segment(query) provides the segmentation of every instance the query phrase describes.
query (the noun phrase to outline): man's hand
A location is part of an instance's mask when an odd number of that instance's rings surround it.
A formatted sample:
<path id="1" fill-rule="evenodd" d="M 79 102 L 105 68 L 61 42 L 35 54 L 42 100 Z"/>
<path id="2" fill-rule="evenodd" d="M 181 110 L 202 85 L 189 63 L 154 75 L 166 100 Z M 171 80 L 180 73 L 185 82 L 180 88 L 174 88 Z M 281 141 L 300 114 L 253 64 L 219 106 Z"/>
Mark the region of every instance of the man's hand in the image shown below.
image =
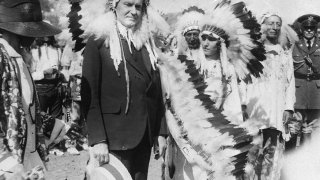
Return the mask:
<path id="1" fill-rule="evenodd" d="M 55 122 L 54 127 L 51 133 L 50 138 L 50 139 L 45 142 L 47 147 L 50 149 L 50 147 L 58 143 L 62 140 L 63 140 L 65 135 L 69 128 L 69 126 L 63 121 L 59 119 L 55 119 Z"/>
<path id="2" fill-rule="evenodd" d="M 310 123 L 309 124 L 305 123 L 301 126 L 303 126 L 302 131 L 304 134 L 310 134 L 315 130 L 318 128 L 319 128 L 319 122 L 318 122 L 319 120 L 317 119 L 315 120 Z"/>
<path id="3" fill-rule="evenodd" d="M 93 179 L 97 179 L 94 173 L 94 169 L 100 166 L 109 162 L 109 153 L 108 146 L 106 143 L 102 142 L 97 144 L 96 143 L 93 147 L 89 147 L 89 161 L 86 167 L 86 172 L 88 179 L 92 180 Z"/>
<path id="4" fill-rule="evenodd" d="M 158 157 L 163 157 L 166 150 L 167 146 L 166 138 L 163 136 L 158 136 L 157 141 L 158 147 L 159 145 L 158 150 L 159 150 L 158 154 Z"/>
<path id="5" fill-rule="evenodd" d="M 293 118 L 293 112 L 289 111 L 290 110 L 285 110 L 283 114 L 283 122 L 288 122 L 289 120 Z"/>
<path id="6" fill-rule="evenodd" d="M 94 158 L 98 161 L 100 166 L 103 164 L 105 164 L 109 162 L 109 154 L 108 145 L 105 143 L 99 143 L 95 145 L 91 148 L 91 152 L 93 157 Z"/>
<path id="7" fill-rule="evenodd" d="M 288 125 L 289 130 L 291 134 L 298 134 L 300 131 L 301 127 L 301 123 L 296 121 L 292 121 L 294 122 L 290 122 Z"/>

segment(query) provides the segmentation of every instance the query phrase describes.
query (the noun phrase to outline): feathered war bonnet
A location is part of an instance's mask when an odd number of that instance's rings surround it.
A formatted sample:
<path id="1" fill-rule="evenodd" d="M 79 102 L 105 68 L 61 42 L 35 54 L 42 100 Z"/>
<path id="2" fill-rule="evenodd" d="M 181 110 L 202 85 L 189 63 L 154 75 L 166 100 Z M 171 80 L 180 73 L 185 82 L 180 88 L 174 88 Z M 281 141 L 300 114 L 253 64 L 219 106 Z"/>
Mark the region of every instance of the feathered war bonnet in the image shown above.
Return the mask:
<path id="1" fill-rule="evenodd" d="M 202 36 L 204 35 L 212 37 L 216 39 L 220 42 L 220 60 L 223 71 L 221 72 L 228 77 L 233 73 L 229 70 L 228 65 L 227 48 L 227 44 L 229 44 L 229 37 L 225 30 L 220 27 L 219 28 L 219 24 L 214 23 L 213 19 L 210 15 L 206 15 L 201 21 L 201 31 L 200 36 Z M 209 70 L 207 65 L 206 64 L 207 61 L 205 60 L 201 62 L 201 71 L 203 74 L 205 70 Z"/>
<path id="2" fill-rule="evenodd" d="M 130 98 L 129 75 L 126 66 L 126 60 L 123 51 L 123 47 L 120 38 L 120 32 L 116 16 L 116 7 L 121 0 L 74 0 L 71 7 L 71 11 L 69 14 L 70 32 L 72 32 L 73 39 L 75 42 L 75 46 L 74 50 L 78 51 L 84 48 L 86 42 L 92 35 L 97 39 L 105 39 L 104 45 L 110 49 L 110 53 L 114 66 L 117 72 L 120 64 L 123 61 L 125 72 L 127 95 L 126 114 L 128 111 Z M 130 34 L 130 40 L 138 51 L 144 46 L 145 46 L 148 52 L 153 69 L 156 69 L 156 65 L 158 56 L 155 51 L 155 45 L 152 36 L 157 33 L 161 33 L 164 35 L 169 34 L 169 26 L 166 22 L 149 3 L 149 0 L 143 0 L 143 13 L 141 22 L 131 29 L 128 29 L 128 34 Z"/>
<path id="3" fill-rule="evenodd" d="M 86 29 L 85 27 L 84 33 L 85 39 L 93 34 L 97 38 L 106 38 L 105 45 L 110 48 L 111 59 L 113 59 L 116 70 L 118 70 L 118 67 L 122 60 L 123 60 L 118 28 L 117 27 L 116 12 L 116 8 L 120 0 L 105 0 L 105 4 L 103 7 L 105 8 L 105 12 L 97 18 L 92 18 L 90 23 Z M 149 53 L 151 63 L 154 69 L 157 61 L 157 55 L 154 49 L 154 43 L 152 37 L 153 34 L 158 33 L 169 34 L 169 26 L 163 18 L 151 6 L 148 0 L 144 0 L 143 3 L 144 10 L 142 20 L 138 25 L 131 30 L 129 30 L 132 34 L 132 41 L 136 49 L 141 49 L 144 45 Z M 85 6 L 85 2 L 92 4 L 95 4 L 88 0 L 83 3 Z M 94 11 L 94 9 L 91 10 Z"/>
<path id="4" fill-rule="evenodd" d="M 71 10 L 68 15 L 70 24 L 69 27 L 73 37 L 72 38 L 75 43 L 74 51 L 78 51 L 84 48 L 86 42 L 90 37 L 94 35 L 96 39 L 101 38 L 105 38 L 105 44 L 110 50 L 111 58 L 113 59 L 116 70 L 123 59 L 118 29 L 117 27 L 116 8 L 118 4 L 121 0 L 71 0 Z M 151 36 L 156 33 L 169 34 L 169 26 L 165 20 L 161 16 L 152 6 L 149 2 L 149 0 L 143 0 L 144 9 L 142 20 L 136 27 L 132 29 L 132 41 L 136 49 L 141 49 L 144 45 L 147 49 L 154 69 L 158 57 L 154 51 L 154 44 Z"/>
<path id="5" fill-rule="evenodd" d="M 299 40 L 297 33 L 290 27 L 287 23 L 283 22 L 283 20 L 279 14 L 275 12 L 267 12 L 263 14 L 260 19 L 261 28 L 262 36 L 262 40 L 263 42 L 266 38 L 266 32 L 267 28 L 266 21 L 269 17 L 274 16 L 279 17 L 281 21 L 281 25 L 280 34 L 278 38 L 278 42 L 285 50 L 290 48 L 295 42 Z"/>
<path id="6" fill-rule="evenodd" d="M 247 10 L 246 5 L 242 2 L 234 3 L 234 4 L 229 1 L 222 1 L 213 8 L 203 20 L 201 24 L 202 32 L 220 39 L 221 43 L 221 49 L 220 56 L 225 75 L 229 74 L 226 64 L 228 60 L 233 64 L 238 78 L 245 80 L 249 80 L 251 75 L 259 77 L 262 72 L 263 67 L 260 61 L 265 60 L 265 51 L 263 45 L 257 41 L 260 39 L 260 26 L 254 16 L 252 16 L 251 12 Z"/>
<path id="7" fill-rule="evenodd" d="M 188 49 L 188 45 L 185 39 L 184 35 L 189 31 L 194 30 L 198 30 L 200 33 L 200 22 L 204 15 L 204 10 L 200 9 L 199 8 L 195 6 L 192 6 L 187 9 L 183 10 L 181 15 L 178 19 L 175 32 L 175 36 L 177 37 L 177 42 L 178 54 L 184 54 Z"/>

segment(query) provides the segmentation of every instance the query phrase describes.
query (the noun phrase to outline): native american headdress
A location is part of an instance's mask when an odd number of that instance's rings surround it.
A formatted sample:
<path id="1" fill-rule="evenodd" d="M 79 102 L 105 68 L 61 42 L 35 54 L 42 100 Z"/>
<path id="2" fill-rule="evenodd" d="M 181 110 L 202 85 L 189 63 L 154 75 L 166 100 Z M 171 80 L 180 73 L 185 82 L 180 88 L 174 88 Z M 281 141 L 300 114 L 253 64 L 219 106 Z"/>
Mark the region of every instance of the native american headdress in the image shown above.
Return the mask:
<path id="1" fill-rule="evenodd" d="M 120 0 L 70 0 L 71 6 L 71 10 L 68 15 L 69 19 L 69 27 L 72 34 L 72 40 L 75 41 L 74 50 L 78 51 L 84 48 L 85 44 L 89 37 L 93 35 L 97 38 L 106 38 L 105 45 L 110 48 L 110 53 L 117 71 L 118 66 L 123 59 L 121 53 L 121 45 L 119 39 L 119 34 L 116 23 L 115 9 Z M 154 43 L 151 37 L 156 33 L 161 33 L 165 35 L 169 34 L 169 26 L 156 10 L 150 5 L 149 0 L 144 0 L 143 6 L 146 8 L 141 23 L 131 31 L 133 45 L 138 49 L 145 45 L 150 55 L 151 64 L 154 66 L 157 60 L 157 55 L 154 49 Z M 112 43 L 112 47 L 108 45 Z"/>
<path id="2" fill-rule="evenodd" d="M 215 107 L 215 102 L 210 99 L 210 95 L 206 91 L 208 86 L 204 80 L 194 61 L 187 59 L 185 55 L 178 58 L 164 61 L 160 68 L 162 78 L 167 80 L 163 84 L 168 100 L 166 104 L 168 110 L 166 114 L 167 118 L 168 126 L 173 137 L 188 161 L 192 164 L 194 163 L 203 170 L 206 175 L 206 179 L 236 179 L 244 174 L 247 161 L 247 156 L 250 149 L 252 147 L 253 135 L 249 134 L 246 130 L 238 125 L 232 124 L 232 120 L 227 117 L 223 114 L 223 109 L 219 109 Z M 256 41 L 260 38 L 260 26 L 257 21 L 246 8 L 244 2 L 236 3 L 232 3 L 229 1 L 222 1 L 211 9 L 210 18 L 208 23 L 204 23 L 203 30 L 215 35 L 221 39 L 225 45 L 225 52 L 226 59 L 232 62 L 237 70 L 237 73 L 240 78 L 245 78 L 251 74 L 258 77 L 263 67 L 259 62 L 265 59 L 264 50 L 263 46 Z"/>
<path id="3" fill-rule="evenodd" d="M 227 61 L 230 61 L 233 65 L 238 77 L 241 79 L 245 79 L 251 75 L 259 77 L 263 67 L 259 62 L 265 59 L 265 51 L 263 45 L 258 41 L 260 38 L 260 26 L 257 21 L 247 9 L 243 2 L 233 3 L 233 4 L 229 1 L 222 1 L 213 10 L 208 12 L 208 14 L 201 23 L 202 29 L 202 34 L 208 34 L 220 40 L 221 46 L 220 56 L 222 65 L 225 70 L 224 73 L 228 74 L 226 66 Z"/>
<path id="4" fill-rule="evenodd" d="M 75 43 L 74 50 L 77 51 L 83 49 L 89 37 L 93 36 L 97 39 L 105 39 L 104 45 L 110 49 L 110 55 L 116 71 L 118 71 L 119 66 L 122 61 L 124 62 L 127 96 L 126 109 L 125 111 L 127 114 L 130 100 L 130 91 L 129 74 L 126 65 L 125 57 L 123 54 L 123 48 L 122 43 L 120 40 L 120 34 L 126 37 L 128 43 L 132 43 L 138 51 L 144 46 L 147 50 L 149 54 L 149 58 L 153 69 L 155 70 L 156 68 L 158 56 L 155 49 L 155 44 L 152 37 L 155 33 L 164 34 L 161 36 L 167 36 L 169 33 L 169 26 L 156 10 L 152 8 L 148 0 L 144 0 L 142 7 L 143 10 L 142 21 L 133 28 L 128 29 L 128 33 L 121 31 L 116 16 L 116 7 L 120 0 L 70 0 L 71 6 L 71 11 L 68 15 L 69 19 L 69 27 L 72 34 L 72 39 Z"/>
<path id="5" fill-rule="evenodd" d="M 197 66 L 200 66 L 200 62 L 205 60 L 203 59 L 205 59 L 201 45 L 199 48 L 195 49 L 189 49 L 188 44 L 185 38 L 185 34 L 189 31 L 194 30 L 198 30 L 200 34 L 200 22 L 203 17 L 205 12 L 201 9 L 196 6 L 191 6 L 186 9 L 182 11 L 181 15 L 178 17 L 176 27 L 174 34 L 177 40 L 177 55 L 185 55 L 189 58 L 197 62 Z M 199 42 L 200 44 L 200 39 Z"/>
<path id="6" fill-rule="evenodd" d="M 195 6 L 192 6 L 182 12 L 181 16 L 179 16 L 177 22 L 176 26 L 175 33 L 174 33 L 177 38 L 178 46 L 178 54 L 182 54 L 183 53 L 188 49 L 188 45 L 186 41 L 184 36 L 188 31 L 193 30 L 198 30 L 200 33 L 200 22 L 203 17 L 205 12 L 201 9 L 200 9 Z"/>

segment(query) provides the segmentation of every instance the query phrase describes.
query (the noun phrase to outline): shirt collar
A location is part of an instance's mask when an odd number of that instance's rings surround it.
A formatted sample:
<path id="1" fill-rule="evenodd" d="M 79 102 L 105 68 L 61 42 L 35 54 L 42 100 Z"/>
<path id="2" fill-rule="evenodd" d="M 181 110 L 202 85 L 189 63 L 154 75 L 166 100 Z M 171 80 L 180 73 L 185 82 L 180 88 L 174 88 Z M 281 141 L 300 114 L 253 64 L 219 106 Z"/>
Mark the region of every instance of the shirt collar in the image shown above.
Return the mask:
<path id="1" fill-rule="evenodd" d="M 312 46 L 314 42 L 315 37 L 314 39 L 313 37 L 311 40 L 310 38 L 310 42 L 311 44 L 310 45 Z M 307 45 L 307 41 L 308 41 L 305 37 L 304 39 L 304 40 Z"/>
<path id="2" fill-rule="evenodd" d="M 11 46 L 10 45 L 5 39 L 1 38 L 0 39 L 0 44 L 2 44 L 6 50 L 9 56 L 12 57 L 18 58 L 22 58 L 22 56 L 14 50 L 15 49 Z"/>
<path id="3" fill-rule="evenodd" d="M 131 41 L 132 42 L 134 46 L 135 44 L 133 40 L 133 34 L 131 29 L 127 28 L 118 21 L 117 20 L 117 25 L 119 32 L 126 40 L 127 41 L 130 53 L 132 53 L 131 45 Z"/>
<path id="4" fill-rule="evenodd" d="M 119 31 L 119 32 L 122 36 L 128 40 L 129 39 L 128 35 L 129 37 L 129 32 L 128 34 L 129 29 L 127 28 L 118 21 L 117 20 L 117 24 Z"/>

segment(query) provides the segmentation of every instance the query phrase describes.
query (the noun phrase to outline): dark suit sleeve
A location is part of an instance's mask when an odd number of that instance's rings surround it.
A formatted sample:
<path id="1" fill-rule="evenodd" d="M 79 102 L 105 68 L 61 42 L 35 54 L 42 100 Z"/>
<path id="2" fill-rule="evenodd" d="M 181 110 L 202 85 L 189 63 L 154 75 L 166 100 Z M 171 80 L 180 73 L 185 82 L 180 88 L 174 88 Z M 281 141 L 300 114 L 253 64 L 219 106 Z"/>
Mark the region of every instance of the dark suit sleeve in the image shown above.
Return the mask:
<path id="1" fill-rule="evenodd" d="M 168 128 L 166 123 L 165 112 L 165 108 L 163 96 L 161 85 L 161 80 L 160 83 L 161 93 L 159 103 L 160 103 L 159 107 L 160 107 L 159 111 L 161 124 L 160 123 L 160 128 L 159 135 L 166 136 L 168 135 Z"/>
<path id="2" fill-rule="evenodd" d="M 99 44 L 92 36 L 88 41 L 85 48 L 84 53 L 83 66 L 82 73 L 82 85 L 81 90 L 82 104 L 84 115 L 87 121 L 88 137 L 89 145 L 93 145 L 102 141 L 106 141 L 107 139 L 104 123 L 101 112 L 100 101 L 101 64 L 101 59 L 99 51 Z"/>

